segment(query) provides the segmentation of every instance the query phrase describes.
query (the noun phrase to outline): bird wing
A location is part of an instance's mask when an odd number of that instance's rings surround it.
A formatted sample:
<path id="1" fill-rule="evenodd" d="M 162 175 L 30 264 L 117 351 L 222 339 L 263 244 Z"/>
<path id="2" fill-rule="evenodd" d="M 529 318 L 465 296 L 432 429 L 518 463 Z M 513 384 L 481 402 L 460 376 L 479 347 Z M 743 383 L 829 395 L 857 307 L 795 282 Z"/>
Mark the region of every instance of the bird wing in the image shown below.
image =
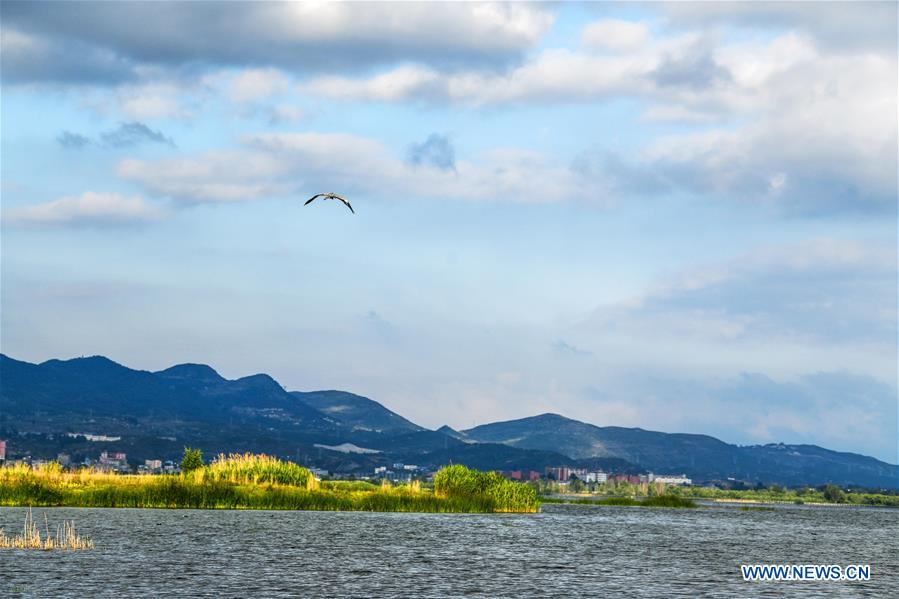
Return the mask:
<path id="1" fill-rule="evenodd" d="M 337 199 L 343 203 L 350 209 L 352 213 L 356 213 L 355 212 L 351 205 L 349 201 L 335 194 L 335 195 L 332 196 L 336 199 Z"/>
<path id="2" fill-rule="evenodd" d="M 313 201 L 317 198 L 325 194 L 317 194 L 313 196 L 304 203 L 304 206 L 307 205 Z"/>

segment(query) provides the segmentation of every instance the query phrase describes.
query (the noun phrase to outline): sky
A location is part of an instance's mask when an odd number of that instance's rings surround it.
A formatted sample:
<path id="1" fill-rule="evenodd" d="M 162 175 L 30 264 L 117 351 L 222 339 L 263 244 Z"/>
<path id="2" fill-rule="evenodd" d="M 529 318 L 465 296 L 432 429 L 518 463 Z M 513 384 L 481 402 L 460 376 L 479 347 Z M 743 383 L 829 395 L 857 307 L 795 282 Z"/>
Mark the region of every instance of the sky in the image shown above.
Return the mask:
<path id="1" fill-rule="evenodd" d="M 290 390 L 343 389 L 371 397 L 421 425 L 462 427 L 553 412 L 591 423 L 713 435 L 733 444 L 811 443 L 897 462 L 897 9 L 896 3 L 326 3 L 210 2 L 42 3 L 2 2 L 0 350 L 28 362 L 100 354 L 135 369 L 158 370 L 181 362 L 207 363 L 230 379 L 265 371 Z M 325 190 L 344 194 L 357 213 L 334 201 L 302 202 Z"/>

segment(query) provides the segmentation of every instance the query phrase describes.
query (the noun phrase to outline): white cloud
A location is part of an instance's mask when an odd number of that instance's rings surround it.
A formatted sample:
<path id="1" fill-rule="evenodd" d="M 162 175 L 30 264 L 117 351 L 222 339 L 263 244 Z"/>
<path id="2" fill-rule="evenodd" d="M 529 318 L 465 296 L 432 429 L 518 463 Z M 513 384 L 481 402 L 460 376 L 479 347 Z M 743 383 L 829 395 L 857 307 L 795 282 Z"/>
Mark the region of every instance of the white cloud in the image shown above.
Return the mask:
<path id="1" fill-rule="evenodd" d="M 435 98 L 445 93 L 439 73 L 427 68 L 413 65 L 405 65 L 367 79 L 354 79 L 338 76 L 329 76 L 317 78 L 301 87 L 306 91 L 331 98 L 345 100 L 402 101 L 413 97 L 430 95 L 429 88 L 433 88 Z"/>
<path id="2" fill-rule="evenodd" d="M 94 87 L 79 89 L 77 93 L 81 107 L 85 108 L 106 117 L 114 115 L 127 120 L 150 121 L 161 119 L 171 119 L 188 120 L 194 118 L 213 89 L 213 78 L 190 79 L 184 80 L 167 78 L 160 72 L 154 70 L 143 75 L 143 80 L 123 83 L 114 88 L 112 92 L 104 88 Z"/>
<path id="3" fill-rule="evenodd" d="M 614 162 L 627 168 L 592 167 L 601 184 L 625 193 L 649 189 L 656 193 L 686 191 L 719 197 L 769 201 L 792 213 L 884 212 L 896 203 L 897 57 L 891 52 L 846 50 L 819 46 L 819 39 L 801 29 L 762 39 L 727 41 L 723 34 L 698 35 L 693 33 L 652 37 L 637 23 L 603 20 L 586 26 L 583 35 L 591 50 L 546 49 L 509 71 L 444 71 L 410 63 L 370 77 L 354 78 L 338 76 L 313 79 L 302 86 L 305 91 L 338 100 L 397 102 L 419 101 L 488 106 L 524 103 L 595 102 L 627 97 L 644 101 L 646 120 L 668 120 L 715 125 L 697 132 L 680 133 L 653 140 L 634 157 L 616 156 Z M 617 45 L 635 44 L 629 52 L 617 52 Z M 612 47 L 598 43 L 609 39 Z"/>
<path id="4" fill-rule="evenodd" d="M 148 203 L 139 196 L 127 197 L 114 193 L 100 193 L 87 191 L 78 196 L 67 196 L 49 202 L 10 209 L 3 215 L 3 223 L 15 226 L 69 226 L 92 225 L 98 226 L 139 224 L 157 220 L 163 217 L 164 213 L 161 209 Z"/>
<path id="5" fill-rule="evenodd" d="M 651 71 L 659 62 L 651 56 L 610 57 L 584 54 L 562 49 L 545 50 L 533 60 L 506 73 L 485 73 L 477 71 L 444 74 L 430 68 L 418 66 L 403 66 L 366 79 L 358 79 L 336 76 L 314 79 L 300 87 L 308 92 L 340 100 L 398 101 L 420 100 L 481 105 L 534 101 L 581 101 L 601 99 L 624 93 L 635 93 L 645 86 L 639 77 Z"/>
<path id="6" fill-rule="evenodd" d="M 242 103 L 254 102 L 265 99 L 276 93 L 280 93 L 288 89 L 289 85 L 287 77 L 277 69 L 249 69 L 237 73 L 230 82 L 229 96 L 233 102 Z"/>
<path id="7" fill-rule="evenodd" d="M 295 182 L 291 184 L 288 180 L 290 164 L 272 159 L 263 153 L 243 151 L 214 151 L 194 158 L 170 159 L 153 162 L 134 159 L 122 160 L 117 167 L 118 176 L 141 183 L 150 193 L 169 197 L 189 203 L 246 201 L 290 192 Z"/>
<path id="8" fill-rule="evenodd" d="M 439 65 L 495 65 L 518 59 L 523 52 L 534 46 L 553 23 L 553 14 L 541 5 L 491 2 L 452 3 L 442 2 L 404 4 L 400 10 L 390 3 L 293 2 L 283 3 L 195 3 L 177 5 L 164 3 L 62 4 L 52 11 L 24 3 L 4 8 L 4 39 L 10 29 L 19 33 L 10 49 L 23 48 L 24 35 L 30 36 L 29 48 L 40 45 L 42 52 L 4 52 L 4 80 L 9 82 L 108 83 L 140 78 L 140 70 L 150 66 L 189 73 L 210 68 L 277 68 L 296 73 L 356 70 L 411 59 Z M 76 60 L 69 70 L 54 67 L 54 57 L 76 59 L 81 55 L 102 59 L 89 70 Z"/>
<path id="9" fill-rule="evenodd" d="M 666 2 L 658 5 L 666 16 L 668 25 L 693 29 L 698 27 L 727 26 L 757 32 L 775 31 L 789 29 L 800 31 L 815 38 L 817 44 L 838 50 L 861 51 L 896 52 L 896 34 L 897 6 L 895 2 L 865 1 L 821 2 L 770 2 L 742 1 L 738 2 Z"/>
<path id="10" fill-rule="evenodd" d="M 587 25 L 582 34 L 582 43 L 587 46 L 605 49 L 617 52 L 622 52 L 638 50 L 642 48 L 649 42 L 650 34 L 648 24 L 643 22 L 629 21 L 617 19 L 603 19 Z"/>
<path id="11" fill-rule="evenodd" d="M 692 191 L 755 200 L 776 200 L 794 212 L 885 211 L 896 203 L 897 96 L 895 61 L 875 55 L 853 56 L 822 56 L 792 35 L 759 47 L 750 44 L 739 52 L 732 48 L 719 52 L 717 61 L 728 69 L 739 89 L 723 89 L 714 101 L 727 112 L 750 119 L 745 125 L 670 136 L 653 141 L 636 161 L 644 177 L 664 178 L 667 184 Z M 685 108 L 696 111 L 700 106 L 686 97 Z"/>
<path id="12" fill-rule="evenodd" d="M 455 169 L 441 168 L 427 164 L 412 165 L 375 139 L 335 133 L 270 133 L 245 136 L 240 149 L 207 153 L 175 160 L 148 161 L 128 159 L 118 165 L 119 176 L 142 184 L 149 192 L 187 202 L 225 202 L 256 199 L 292 193 L 338 189 L 346 193 L 382 198 L 445 199 L 516 202 L 550 202 L 597 197 L 596 187 L 566 165 L 556 163 L 540 153 L 518 149 L 495 149 L 478 156 L 476 160 L 455 160 Z"/>

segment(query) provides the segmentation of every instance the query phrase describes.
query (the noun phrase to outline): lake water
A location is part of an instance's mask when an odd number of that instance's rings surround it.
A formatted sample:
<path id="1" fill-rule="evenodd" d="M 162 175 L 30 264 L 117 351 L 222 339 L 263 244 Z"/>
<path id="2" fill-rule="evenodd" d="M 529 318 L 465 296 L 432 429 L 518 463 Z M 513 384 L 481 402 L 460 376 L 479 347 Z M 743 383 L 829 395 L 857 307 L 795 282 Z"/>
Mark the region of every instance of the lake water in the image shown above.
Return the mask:
<path id="1" fill-rule="evenodd" d="M 51 527 L 65 519 L 75 519 L 77 531 L 95 540 L 95 550 L 79 552 L 0 551 L 0 597 L 492 597 L 571 596 L 620 597 L 899 597 L 899 509 L 780 507 L 772 511 L 742 511 L 736 508 L 711 507 L 692 510 L 548 505 L 537 515 L 463 515 L 358 513 L 35 508 L 35 520 L 42 523 L 47 512 Z M 739 565 L 753 563 L 816 564 L 871 564 L 873 572 L 870 582 L 743 582 Z M 0 507 L 0 524 L 9 533 L 21 530 L 26 509 Z"/>

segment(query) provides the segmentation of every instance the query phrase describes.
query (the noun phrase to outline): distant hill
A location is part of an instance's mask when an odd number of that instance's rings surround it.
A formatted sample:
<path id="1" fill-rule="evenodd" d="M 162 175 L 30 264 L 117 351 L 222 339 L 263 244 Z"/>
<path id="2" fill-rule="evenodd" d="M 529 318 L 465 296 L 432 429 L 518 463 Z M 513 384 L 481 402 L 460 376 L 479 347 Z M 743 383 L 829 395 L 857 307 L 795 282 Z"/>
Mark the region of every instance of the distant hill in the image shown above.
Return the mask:
<path id="1" fill-rule="evenodd" d="M 128 452 L 130 459 L 177 458 L 186 444 L 201 447 L 208 456 L 221 452 L 261 451 L 344 472 L 371 472 L 374 467 L 402 461 L 432 467 L 448 463 L 461 463 L 481 467 L 508 464 L 521 468 L 543 469 L 545 465 L 567 460 L 566 455 L 483 444 L 472 450 L 464 443 L 415 424 L 370 399 L 343 391 L 288 392 L 269 375 L 259 374 L 230 381 L 206 364 L 181 364 L 156 372 L 133 370 L 100 356 L 31 364 L 0 354 L 0 438 L 10 437 L 10 450 L 50 459 L 63 450 L 77 459 L 96 456 L 104 449 Z M 71 438 L 65 433 L 88 433 L 122 438 L 117 441 L 94 443 L 83 437 Z M 376 454 L 356 454 L 327 449 L 347 443 L 380 452 Z"/>
<path id="2" fill-rule="evenodd" d="M 471 438 L 467 435 L 448 426 L 448 425 L 444 425 L 439 428 L 435 431 L 437 432 L 467 443 L 476 443 L 477 441 Z"/>
<path id="3" fill-rule="evenodd" d="M 792 485 L 833 483 L 899 489 L 899 468 L 867 456 L 833 451 L 811 445 L 733 446 L 707 435 L 661 433 L 637 428 L 601 427 L 553 414 L 487 424 L 459 432 L 445 425 L 436 431 L 427 430 L 369 398 L 342 391 L 289 392 L 269 376 L 261 373 L 229 381 L 203 364 L 181 364 L 156 372 L 133 370 L 100 356 L 31 364 L 0 354 L 0 438 L 8 438 L 10 454 L 50 458 L 63 451 L 77 459 L 96 456 L 104 449 L 127 452 L 132 460 L 177 458 L 185 445 L 200 446 L 208 455 L 223 452 L 265 452 L 341 472 L 370 473 L 374 467 L 400 462 L 433 467 L 454 463 L 485 469 L 543 470 L 547 466 L 567 465 L 623 472 L 685 473 L 698 481 L 735 479 Z M 94 442 L 65 433 L 86 433 L 120 437 L 117 441 Z M 346 443 L 372 452 L 341 452 Z"/>
<path id="4" fill-rule="evenodd" d="M 65 424 L 75 424 L 82 418 L 128 418 L 133 421 L 149 419 L 155 422 L 173 422 L 195 420 L 210 423 L 277 423 L 278 427 L 301 425 L 305 428 L 328 430 L 334 427 L 320 412 L 295 399 L 268 375 L 258 374 L 231 381 L 224 379 L 208 366 L 180 365 L 155 373 L 130 369 L 101 356 L 66 360 L 51 360 L 37 365 L 19 361 L 0 354 L 0 396 L 4 416 L 26 422 L 39 419 L 42 427 L 63 418 Z"/>
<path id="5" fill-rule="evenodd" d="M 303 392 L 295 391 L 290 394 L 305 404 L 354 431 L 385 432 L 409 432 L 426 430 L 386 408 L 381 404 L 365 397 L 342 391 L 329 390 L 325 391 Z"/>
<path id="6" fill-rule="evenodd" d="M 704 480 L 734 478 L 792 485 L 830 482 L 878 487 L 899 487 L 899 468 L 873 458 L 850 453 L 836 452 L 810 445 L 772 445 L 744 447 L 728 444 L 707 435 L 662 433 L 637 428 L 599 427 L 555 414 L 544 414 L 538 416 L 483 425 L 462 432 L 468 437 L 482 442 L 501 443 L 524 449 L 554 450 L 580 460 L 595 458 L 620 458 L 655 473 L 684 473 L 693 478 Z"/>

